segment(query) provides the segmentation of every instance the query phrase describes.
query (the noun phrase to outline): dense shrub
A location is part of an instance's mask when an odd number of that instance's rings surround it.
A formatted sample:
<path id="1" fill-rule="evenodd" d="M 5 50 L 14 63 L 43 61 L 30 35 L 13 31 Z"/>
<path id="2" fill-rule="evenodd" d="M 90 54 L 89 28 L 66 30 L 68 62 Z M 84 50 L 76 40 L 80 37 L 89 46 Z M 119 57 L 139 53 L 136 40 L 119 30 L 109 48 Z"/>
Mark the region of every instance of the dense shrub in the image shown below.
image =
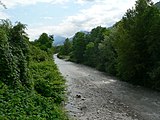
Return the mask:
<path id="1" fill-rule="evenodd" d="M 34 87 L 37 92 L 43 96 L 48 97 L 52 97 L 56 104 L 57 103 L 61 103 L 64 98 L 64 87 L 65 89 L 64 83 L 65 81 L 61 75 L 60 77 L 60 74 L 56 66 L 53 62 L 54 61 L 44 61 L 46 62 L 35 63 L 37 62 L 32 62 L 30 65 L 30 72 L 32 73 L 32 77 L 34 82 Z"/>
<path id="2" fill-rule="evenodd" d="M 62 112 L 63 108 L 60 106 L 56 105 L 52 97 L 45 97 L 32 91 L 29 92 L 21 89 L 14 89 L 14 90 L 9 87 L 1 82 L 0 85 L 0 119 L 5 120 L 14 120 L 12 119 L 21 120 L 57 120 L 67 120 L 67 117 L 66 117 L 64 112 Z"/>
<path id="3" fill-rule="evenodd" d="M 64 101 L 64 91 L 65 85 L 64 87 L 65 82 L 63 78 L 58 71 L 58 70 L 51 57 L 52 49 L 52 43 L 49 46 L 48 42 L 46 48 L 44 49 L 48 51 L 44 51 L 30 44 L 29 39 L 24 31 L 25 25 L 18 23 L 13 27 L 9 21 L 2 21 L 2 24 L 0 24 L 0 83 L 0 119 L 5 120 L 64 120 L 68 120 L 67 116 L 62 107 L 61 102 Z M 51 48 L 47 49 L 48 45 L 49 47 Z M 43 43 L 45 40 L 43 38 Z"/>

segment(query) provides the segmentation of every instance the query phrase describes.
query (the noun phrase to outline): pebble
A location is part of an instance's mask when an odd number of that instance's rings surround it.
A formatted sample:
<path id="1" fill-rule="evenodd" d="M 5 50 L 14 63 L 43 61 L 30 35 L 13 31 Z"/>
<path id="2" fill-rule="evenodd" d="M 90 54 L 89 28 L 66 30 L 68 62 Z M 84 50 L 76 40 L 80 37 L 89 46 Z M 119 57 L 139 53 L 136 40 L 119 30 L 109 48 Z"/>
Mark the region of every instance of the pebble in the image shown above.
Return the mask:
<path id="1" fill-rule="evenodd" d="M 86 99 L 84 98 L 80 99 L 83 101 Z"/>
<path id="2" fill-rule="evenodd" d="M 79 93 L 77 96 L 76 94 L 76 98 L 81 98 L 81 95 Z"/>
<path id="3" fill-rule="evenodd" d="M 109 101 L 109 103 L 113 104 L 113 101 Z"/>
<path id="4" fill-rule="evenodd" d="M 98 115 L 100 112 L 100 110 L 98 110 L 97 113 Z"/>

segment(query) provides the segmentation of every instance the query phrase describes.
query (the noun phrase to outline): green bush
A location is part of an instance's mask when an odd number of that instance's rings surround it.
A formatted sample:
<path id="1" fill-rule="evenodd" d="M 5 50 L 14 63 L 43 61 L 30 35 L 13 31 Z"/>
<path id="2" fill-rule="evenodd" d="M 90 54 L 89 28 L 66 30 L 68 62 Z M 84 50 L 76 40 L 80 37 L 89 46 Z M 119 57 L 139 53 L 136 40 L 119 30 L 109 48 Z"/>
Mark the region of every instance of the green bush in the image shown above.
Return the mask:
<path id="1" fill-rule="evenodd" d="M 30 61 L 35 61 L 39 62 L 48 61 L 50 59 L 47 53 L 47 52 L 41 50 L 41 49 L 34 46 L 30 45 Z"/>
<path id="2" fill-rule="evenodd" d="M 43 120 L 67 120 L 67 118 L 65 114 L 62 110 L 62 107 L 57 105 L 55 105 L 54 100 L 50 97 L 44 97 L 34 92 L 30 92 L 22 90 L 17 89 L 17 90 L 10 89 L 8 86 L 2 83 L 0 85 L 1 89 L 0 90 L 0 119 L 5 120 L 14 120 L 12 119 L 21 120 Z"/>
<path id="3" fill-rule="evenodd" d="M 62 76 L 60 76 L 60 74 L 56 66 L 53 62 L 54 61 L 46 61 L 44 62 L 37 63 L 35 62 L 30 64 L 30 70 L 32 74 L 34 83 L 34 87 L 37 92 L 43 96 L 48 97 L 53 97 L 53 98 L 56 104 L 57 103 L 61 103 L 64 97 L 64 90 L 65 86 L 64 84 L 65 82 Z"/>

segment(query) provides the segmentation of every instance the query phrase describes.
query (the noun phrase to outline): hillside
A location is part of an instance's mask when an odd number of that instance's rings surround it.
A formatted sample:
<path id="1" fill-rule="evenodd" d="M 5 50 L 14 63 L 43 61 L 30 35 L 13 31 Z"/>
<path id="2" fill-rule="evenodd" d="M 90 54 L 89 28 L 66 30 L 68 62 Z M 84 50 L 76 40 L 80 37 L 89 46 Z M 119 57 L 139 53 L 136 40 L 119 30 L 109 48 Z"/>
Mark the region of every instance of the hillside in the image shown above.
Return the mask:
<path id="1" fill-rule="evenodd" d="M 160 9 L 160 2 L 158 2 L 154 5 L 157 6 L 158 9 Z"/>
<path id="2" fill-rule="evenodd" d="M 63 45 L 63 41 L 64 42 L 66 38 L 61 36 L 54 36 L 54 44 L 55 46 L 62 45 Z"/>

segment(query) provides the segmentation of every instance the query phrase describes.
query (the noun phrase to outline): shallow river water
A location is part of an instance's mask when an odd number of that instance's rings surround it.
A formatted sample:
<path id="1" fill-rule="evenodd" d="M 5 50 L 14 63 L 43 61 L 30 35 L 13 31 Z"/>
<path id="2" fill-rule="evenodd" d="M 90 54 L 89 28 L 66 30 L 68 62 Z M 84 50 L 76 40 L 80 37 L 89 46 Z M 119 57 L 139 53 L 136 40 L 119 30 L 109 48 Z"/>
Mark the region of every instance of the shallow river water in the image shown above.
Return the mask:
<path id="1" fill-rule="evenodd" d="M 130 85 L 130 84 L 120 81 L 112 77 L 106 75 L 102 72 L 100 72 L 92 68 L 82 65 L 69 62 L 59 59 L 54 55 L 55 62 L 57 65 L 60 71 L 64 77 L 67 81 L 66 83 L 68 87 L 67 88 L 68 101 L 66 103 L 66 109 L 72 119 L 81 120 L 160 120 L 160 93 L 150 90 L 147 89 L 142 87 Z"/>

